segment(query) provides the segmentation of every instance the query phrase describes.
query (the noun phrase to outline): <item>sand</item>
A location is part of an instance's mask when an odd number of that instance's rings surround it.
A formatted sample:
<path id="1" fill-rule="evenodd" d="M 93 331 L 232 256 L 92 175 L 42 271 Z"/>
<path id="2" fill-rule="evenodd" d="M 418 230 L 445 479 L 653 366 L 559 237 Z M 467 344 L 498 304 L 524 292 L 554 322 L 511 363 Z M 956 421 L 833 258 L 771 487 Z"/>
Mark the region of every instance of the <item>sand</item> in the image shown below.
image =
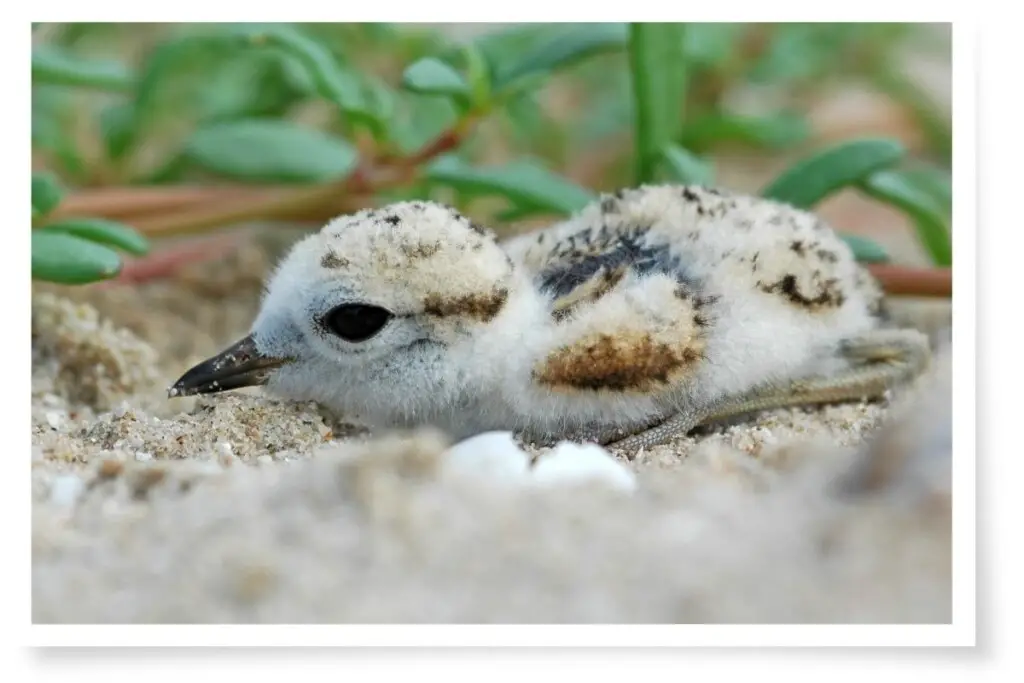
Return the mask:
<path id="1" fill-rule="evenodd" d="M 254 390 L 200 399 L 166 399 L 166 387 L 184 370 L 245 333 L 257 308 L 261 282 L 274 256 L 255 244 L 216 264 L 199 265 L 171 280 L 131 287 L 34 288 L 32 372 L 33 616 L 36 623 L 470 623 L 949 622 L 951 618 L 951 533 L 949 356 L 940 353 L 927 377 L 885 402 L 775 411 L 679 440 L 623 461 L 638 476 L 639 488 L 630 495 L 591 484 L 540 490 L 454 476 L 440 466 L 447 440 L 433 431 L 375 435 L 310 405 L 277 402 Z M 948 337 L 948 307 L 929 307 L 917 318 L 940 342 Z"/>

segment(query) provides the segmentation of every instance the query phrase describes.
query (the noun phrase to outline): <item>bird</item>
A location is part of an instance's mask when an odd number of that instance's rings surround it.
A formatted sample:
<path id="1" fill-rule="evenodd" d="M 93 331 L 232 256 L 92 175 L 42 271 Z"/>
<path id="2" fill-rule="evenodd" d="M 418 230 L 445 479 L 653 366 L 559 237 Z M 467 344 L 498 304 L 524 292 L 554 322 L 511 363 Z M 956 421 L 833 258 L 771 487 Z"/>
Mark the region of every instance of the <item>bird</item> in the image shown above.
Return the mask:
<path id="1" fill-rule="evenodd" d="M 172 398 L 256 386 L 282 399 L 314 402 L 380 430 L 430 425 L 458 439 L 504 429 L 537 444 L 574 439 L 632 452 L 670 442 L 707 423 L 771 409 L 877 399 L 921 374 L 932 356 L 926 334 L 892 322 L 881 287 L 838 234 L 816 214 L 778 201 L 716 187 L 651 183 L 601 194 L 576 213 L 543 229 L 503 239 L 449 205 L 425 200 L 408 200 L 340 216 L 295 243 L 269 277 L 249 335 L 188 371 L 167 391 Z"/>

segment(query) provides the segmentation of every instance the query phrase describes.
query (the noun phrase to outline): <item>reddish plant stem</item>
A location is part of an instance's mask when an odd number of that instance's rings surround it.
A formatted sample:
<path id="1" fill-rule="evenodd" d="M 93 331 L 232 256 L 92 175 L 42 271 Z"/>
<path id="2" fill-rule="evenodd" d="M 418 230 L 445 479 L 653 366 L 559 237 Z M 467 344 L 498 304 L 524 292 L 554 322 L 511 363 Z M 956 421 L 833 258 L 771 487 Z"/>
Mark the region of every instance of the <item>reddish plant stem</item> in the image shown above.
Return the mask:
<path id="1" fill-rule="evenodd" d="M 261 188 L 231 187 L 111 188 L 80 193 L 66 198 L 57 215 L 96 215 L 124 220 L 146 234 L 157 236 L 194 234 L 250 220 L 286 219 L 296 216 L 316 216 L 333 215 L 342 201 L 350 205 L 353 198 L 412 181 L 423 163 L 458 146 L 476 119 L 468 117 L 410 156 L 389 159 L 383 165 L 381 159 L 364 160 L 345 180 L 297 188 L 270 186 Z"/>
<path id="2" fill-rule="evenodd" d="M 192 239 L 180 244 L 167 247 L 151 255 L 126 261 L 119 275 L 111 280 L 95 283 L 95 287 L 100 288 L 131 283 L 139 283 L 171 276 L 188 265 L 221 257 L 239 246 L 245 238 L 242 234 L 226 234 L 210 238 Z"/>
<path id="3" fill-rule="evenodd" d="M 890 264 L 872 264 L 867 267 L 878 280 L 887 294 L 891 296 L 910 296 L 948 298 L 952 296 L 952 273 L 950 268 L 926 268 L 905 266 Z"/>
<path id="4" fill-rule="evenodd" d="M 53 219 L 74 216 L 95 216 L 109 218 L 121 218 L 161 212 L 171 212 L 203 204 L 261 194 L 263 189 L 234 186 L 215 187 L 175 186 L 138 188 L 128 187 L 115 187 L 95 189 L 77 193 L 66 197 L 52 214 Z"/>

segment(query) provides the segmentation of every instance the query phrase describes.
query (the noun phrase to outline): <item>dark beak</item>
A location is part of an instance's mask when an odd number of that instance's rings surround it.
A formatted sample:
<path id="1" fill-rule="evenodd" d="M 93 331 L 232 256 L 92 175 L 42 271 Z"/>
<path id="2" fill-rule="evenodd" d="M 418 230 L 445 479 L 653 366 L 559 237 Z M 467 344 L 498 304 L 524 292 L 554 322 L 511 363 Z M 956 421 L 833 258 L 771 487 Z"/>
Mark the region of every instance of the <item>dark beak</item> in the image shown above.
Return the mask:
<path id="1" fill-rule="evenodd" d="M 272 370 L 290 361 L 292 359 L 268 357 L 260 354 L 251 335 L 244 338 L 219 354 L 197 365 L 184 374 L 168 391 L 168 396 L 173 397 L 215 393 L 238 388 L 261 385 L 266 382 Z"/>

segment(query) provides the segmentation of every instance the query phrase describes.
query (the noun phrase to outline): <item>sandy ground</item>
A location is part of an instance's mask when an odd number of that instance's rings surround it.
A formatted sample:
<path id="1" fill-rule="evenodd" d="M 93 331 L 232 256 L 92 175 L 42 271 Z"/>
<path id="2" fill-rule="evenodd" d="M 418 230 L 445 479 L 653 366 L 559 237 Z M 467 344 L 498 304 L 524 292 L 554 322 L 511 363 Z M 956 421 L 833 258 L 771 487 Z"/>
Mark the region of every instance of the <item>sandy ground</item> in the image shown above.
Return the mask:
<path id="1" fill-rule="evenodd" d="M 273 257 L 252 246 L 223 262 L 197 266 L 174 280 L 137 287 L 35 288 L 33 299 L 32 485 L 33 497 L 33 613 L 36 623 L 299 622 L 947 622 L 951 619 L 949 359 L 939 355 L 932 373 L 887 404 L 833 406 L 818 410 L 776 411 L 661 447 L 624 462 L 637 473 L 640 488 L 630 496 L 593 485 L 545 489 L 514 487 L 452 476 L 439 466 L 446 441 L 436 433 L 373 435 L 321 413 L 315 406 L 278 403 L 254 391 L 205 399 L 166 399 L 165 388 L 184 370 L 244 333 L 256 311 L 262 278 Z M 949 308 L 907 309 L 942 340 Z"/>

